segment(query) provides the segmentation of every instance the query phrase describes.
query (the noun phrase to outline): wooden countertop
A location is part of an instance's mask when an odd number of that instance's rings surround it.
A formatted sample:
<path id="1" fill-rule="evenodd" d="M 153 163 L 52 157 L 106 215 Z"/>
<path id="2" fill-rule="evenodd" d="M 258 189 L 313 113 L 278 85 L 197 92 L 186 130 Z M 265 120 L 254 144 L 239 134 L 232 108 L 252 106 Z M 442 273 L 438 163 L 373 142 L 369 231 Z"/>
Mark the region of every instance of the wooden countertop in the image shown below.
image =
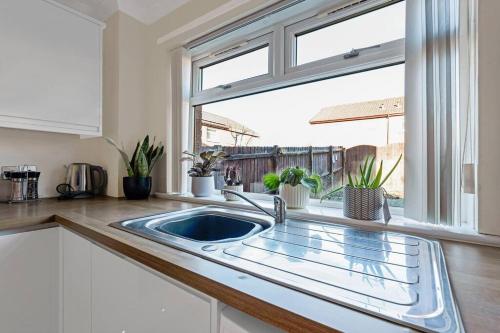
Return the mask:
<path id="1" fill-rule="evenodd" d="M 395 324 L 304 294 L 166 246 L 142 238 L 108 226 L 112 222 L 164 212 L 192 208 L 195 204 L 159 199 L 152 199 L 144 201 L 131 201 L 109 198 L 97 198 L 65 201 L 46 199 L 27 204 L 0 205 L 0 233 L 52 226 L 56 222 L 97 242 L 178 280 L 246 313 L 290 332 L 326 332 L 366 330 L 367 325 L 372 332 L 393 332 L 412 331 Z M 445 255 L 449 276 L 465 327 L 468 332 L 495 332 L 500 325 L 500 248 L 467 244 L 449 241 L 441 241 Z"/>

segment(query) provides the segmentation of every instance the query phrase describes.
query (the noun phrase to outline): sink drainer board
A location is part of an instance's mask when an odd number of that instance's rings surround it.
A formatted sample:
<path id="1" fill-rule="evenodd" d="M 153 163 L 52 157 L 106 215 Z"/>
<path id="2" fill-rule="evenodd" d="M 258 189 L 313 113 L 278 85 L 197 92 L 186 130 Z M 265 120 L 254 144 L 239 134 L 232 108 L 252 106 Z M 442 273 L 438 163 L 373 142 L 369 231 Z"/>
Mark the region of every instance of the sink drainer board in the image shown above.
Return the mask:
<path id="1" fill-rule="evenodd" d="M 130 220 L 111 224 L 115 227 L 172 247 L 179 249 L 314 296 L 421 330 L 429 332 L 464 332 L 460 316 L 452 294 L 441 247 L 437 241 L 397 233 L 368 231 L 350 227 L 311 221 L 288 219 L 285 224 L 275 225 L 273 219 L 265 215 L 248 211 L 210 206 Z"/>

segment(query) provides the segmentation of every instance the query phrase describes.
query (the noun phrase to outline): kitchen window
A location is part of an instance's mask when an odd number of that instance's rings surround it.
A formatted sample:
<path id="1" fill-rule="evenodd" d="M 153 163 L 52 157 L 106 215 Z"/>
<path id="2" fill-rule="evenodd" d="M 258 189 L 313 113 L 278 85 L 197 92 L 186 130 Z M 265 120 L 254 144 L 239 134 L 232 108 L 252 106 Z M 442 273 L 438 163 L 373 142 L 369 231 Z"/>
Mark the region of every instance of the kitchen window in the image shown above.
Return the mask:
<path id="1" fill-rule="evenodd" d="M 266 191 L 262 183 L 262 177 L 269 172 L 277 172 L 286 167 L 300 166 L 309 169 L 320 175 L 325 188 L 340 186 L 347 180 L 347 173 L 356 174 L 360 164 L 366 155 L 376 156 L 379 162 L 383 159 L 386 173 L 404 151 L 404 64 L 391 66 L 313 82 L 208 104 L 195 106 L 195 123 L 194 134 L 195 150 L 223 150 L 231 155 L 238 154 L 238 159 L 225 161 L 222 166 L 236 165 L 244 173 L 243 184 L 245 192 L 261 193 Z M 401 165 L 385 187 L 390 197 L 390 206 L 404 207 L 404 165 Z M 224 181 L 222 172 L 215 174 L 216 189 L 222 189 Z M 268 154 L 275 151 L 280 156 L 276 158 Z M 210 132 L 217 133 L 209 137 L 203 134 Z M 342 199 L 339 195 L 332 201 L 338 201 Z"/>
<path id="2" fill-rule="evenodd" d="M 475 157 L 473 136 L 467 135 L 468 142 L 463 142 L 462 131 L 452 130 L 466 118 L 474 119 L 473 112 L 464 117 L 465 103 L 458 104 L 454 88 L 463 73 L 454 72 L 462 64 L 453 47 L 464 44 L 453 34 L 457 7 L 447 8 L 442 2 L 408 1 L 366 0 L 357 1 L 307 0 L 303 1 L 281 0 L 259 19 L 254 16 L 242 19 L 238 28 L 233 24 L 195 40 L 176 52 L 178 60 L 174 80 L 182 77 L 183 87 L 173 101 L 174 109 L 186 111 L 174 114 L 174 123 L 181 125 L 182 139 L 173 156 L 180 156 L 182 151 L 230 147 L 233 154 L 240 156 L 253 148 L 253 155 L 266 156 L 280 151 L 295 155 L 328 155 L 332 162 L 323 163 L 311 158 L 289 158 L 289 165 L 278 164 L 278 168 L 296 165 L 323 172 L 328 186 L 347 181 L 331 173 L 337 169 L 337 149 L 345 151 L 358 146 L 373 146 L 377 159 L 391 162 L 399 150 L 405 157 L 396 180 L 393 205 L 404 207 L 404 214 L 416 220 L 460 226 L 466 215 L 468 221 L 475 219 L 474 194 L 463 202 L 460 190 L 460 146 L 468 147 L 471 162 Z M 246 169 L 241 172 L 256 179 L 245 187 L 246 192 L 261 192 L 265 190 L 258 181 L 262 172 L 275 170 L 277 165 L 262 160 L 260 169 Z M 183 165 L 175 174 L 173 189 L 186 192 L 189 180 L 185 173 L 187 166 Z M 344 171 L 355 166 L 340 165 Z M 337 116 L 340 109 L 345 117 Z M 473 227 L 474 221 L 465 223 Z M 188 96 L 189 108 L 185 108 Z"/>

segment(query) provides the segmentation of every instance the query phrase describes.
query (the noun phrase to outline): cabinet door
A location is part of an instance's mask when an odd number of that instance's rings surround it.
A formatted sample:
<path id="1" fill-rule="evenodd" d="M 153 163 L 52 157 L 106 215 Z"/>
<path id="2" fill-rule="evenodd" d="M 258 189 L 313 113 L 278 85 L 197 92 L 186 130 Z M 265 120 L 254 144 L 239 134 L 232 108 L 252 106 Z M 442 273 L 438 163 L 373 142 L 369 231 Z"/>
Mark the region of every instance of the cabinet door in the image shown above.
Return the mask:
<path id="1" fill-rule="evenodd" d="M 63 281 L 62 285 L 63 295 L 63 332 L 68 333 L 91 333 L 91 246 L 90 242 L 74 233 L 62 228 L 62 249 Z"/>
<path id="2" fill-rule="evenodd" d="M 146 270 L 96 246 L 92 246 L 92 293 L 93 301 L 92 323 L 93 333 L 140 333 L 144 332 L 153 333 L 210 333 L 210 305 L 209 301 L 199 297 L 165 280 Z"/>
<path id="3" fill-rule="evenodd" d="M 0 43 L 2 52 L 0 52 L 0 126 L 79 134 L 99 135 L 101 131 L 101 44 L 102 25 L 86 17 L 60 6 L 56 2 L 40 0 L 1 0 L 0 5 Z"/>
<path id="4" fill-rule="evenodd" d="M 146 270 L 140 270 L 140 279 L 144 285 L 140 289 L 141 297 L 139 297 L 138 317 L 142 319 L 135 322 L 135 332 L 168 333 L 210 333 L 210 302 L 165 280 Z"/>
<path id="5" fill-rule="evenodd" d="M 0 236 L 0 331 L 11 333 L 50 333 L 59 332 L 59 287 L 60 283 L 59 274 L 59 228 L 47 229 Z"/>
<path id="6" fill-rule="evenodd" d="M 138 299 L 137 299 L 140 282 L 138 276 L 138 268 L 122 259 L 104 250 L 97 246 L 92 245 L 92 333 L 130 333 L 134 332 L 132 328 L 135 320 L 139 320 L 136 312 Z"/>

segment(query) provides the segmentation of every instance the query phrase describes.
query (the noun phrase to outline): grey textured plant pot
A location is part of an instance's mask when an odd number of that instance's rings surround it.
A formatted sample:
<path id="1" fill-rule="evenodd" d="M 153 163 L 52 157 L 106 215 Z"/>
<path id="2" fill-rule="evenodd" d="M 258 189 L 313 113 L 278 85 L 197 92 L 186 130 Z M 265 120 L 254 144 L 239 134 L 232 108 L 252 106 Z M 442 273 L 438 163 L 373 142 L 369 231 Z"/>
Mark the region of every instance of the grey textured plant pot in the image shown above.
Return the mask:
<path id="1" fill-rule="evenodd" d="M 343 213 L 345 217 L 361 220 L 377 220 L 383 218 L 383 202 L 384 198 L 383 193 L 383 188 L 372 189 L 360 188 L 354 188 L 350 186 L 344 186 L 343 209 Z"/>

